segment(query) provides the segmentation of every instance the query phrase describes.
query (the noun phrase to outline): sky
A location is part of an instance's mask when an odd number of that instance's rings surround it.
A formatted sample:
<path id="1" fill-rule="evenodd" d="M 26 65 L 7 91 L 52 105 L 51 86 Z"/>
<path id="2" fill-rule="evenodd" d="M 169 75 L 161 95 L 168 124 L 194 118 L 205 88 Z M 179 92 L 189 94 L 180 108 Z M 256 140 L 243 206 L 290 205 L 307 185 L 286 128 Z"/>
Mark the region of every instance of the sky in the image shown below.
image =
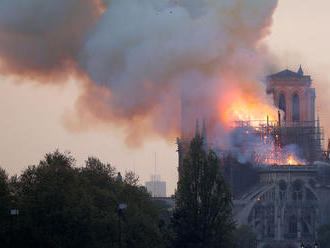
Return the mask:
<path id="1" fill-rule="evenodd" d="M 142 184 L 156 171 L 167 184 L 168 195 L 173 194 L 177 180 L 177 169 L 176 136 L 165 138 L 153 137 L 148 139 L 143 146 L 135 148 L 128 147 L 125 143 L 125 131 L 117 126 L 109 126 L 101 129 L 97 128 L 81 132 L 72 132 L 63 125 L 64 116 L 70 115 L 74 108 L 75 102 L 81 92 L 74 78 L 70 78 L 66 84 L 42 85 L 35 83 L 30 79 L 26 79 L 29 83 L 13 77 L 2 75 L 0 70 L 0 166 L 6 169 L 9 174 L 18 174 L 29 165 L 36 164 L 41 160 L 46 153 L 58 149 L 62 151 L 70 151 L 77 160 L 77 166 L 81 166 L 88 156 L 96 156 L 105 162 L 109 162 L 121 172 L 129 170 L 135 171 L 139 177 Z M 271 33 L 264 41 L 280 69 L 286 69 L 297 70 L 301 63 L 305 74 L 311 75 L 317 96 L 317 108 L 322 124 L 326 130 L 330 130 L 330 118 L 326 118 L 329 111 L 330 98 L 326 97 L 330 94 L 329 86 L 330 51 L 328 47 L 330 43 L 330 17 L 328 13 L 330 2 L 326 0 L 280 0 L 274 15 Z"/>

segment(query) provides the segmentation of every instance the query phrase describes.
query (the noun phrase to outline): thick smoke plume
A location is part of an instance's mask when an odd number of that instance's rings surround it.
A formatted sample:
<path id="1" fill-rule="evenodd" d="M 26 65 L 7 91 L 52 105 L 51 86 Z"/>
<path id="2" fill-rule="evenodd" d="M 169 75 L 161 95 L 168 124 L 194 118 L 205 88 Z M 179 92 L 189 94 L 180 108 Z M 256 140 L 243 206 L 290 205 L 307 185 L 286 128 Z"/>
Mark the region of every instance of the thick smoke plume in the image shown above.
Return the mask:
<path id="1" fill-rule="evenodd" d="M 100 1 L 82 0 L 8 0 L 0 0 L 0 49 L 1 73 L 9 73 L 27 76 L 45 76 L 50 74 L 54 75 L 64 70 L 67 74 L 72 70 L 75 65 L 84 42 L 85 37 L 90 29 L 95 26 L 99 16 L 100 16 L 102 3 Z"/>
<path id="2" fill-rule="evenodd" d="M 209 120 L 211 132 L 221 132 L 233 118 L 262 118 L 266 111 L 273 111 L 265 95 L 262 80 L 267 72 L 268 63 L 265 54 L 267 52 L 260 42 L 269 32 L 273 12 L 277 4 L 277 0 L 114 0 L 110 1 L 74 0 L 16 0 L 0 0 L 0 60 L 3 72 L 19 74 L 42 76 L 65 71 L 69 69 L 79 73 L 84 91 L 76 105 L 78 115 L 67 117 L 65 121 L 66 125 L 73 130 L 84 129 L 99 124 L 115 123 L 128 130 L 127 140 L 133 145 L 138 143 L 145 137 L 152 134 L 158 134 L 172 137 L 180 132 L 180 117 L 187 130 L 191 130 L 196 118 L 205 118 Z M 249 111 L 254 114 L 241 115 Z M 181 102 L 183 111 L 181 115 Z"/>

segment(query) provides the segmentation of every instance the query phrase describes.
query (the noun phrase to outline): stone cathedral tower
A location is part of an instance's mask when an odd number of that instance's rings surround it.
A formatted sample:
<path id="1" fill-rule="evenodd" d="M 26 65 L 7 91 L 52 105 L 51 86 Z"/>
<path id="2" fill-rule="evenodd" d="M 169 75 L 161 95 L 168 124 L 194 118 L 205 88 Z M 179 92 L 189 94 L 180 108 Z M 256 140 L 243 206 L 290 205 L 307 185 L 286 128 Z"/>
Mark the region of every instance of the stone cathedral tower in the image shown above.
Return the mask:
<path id="1" fill-rule="evenodd" d="M 271 75 L 267 77 L 267 93 L 273 95 L 274 105 L 283 112 L 279 121 L 280 146 L 283 147 L 288 145 L 295 144 L 298 148 L 299 156 L 310 162 L 321 159 L 322 149 L 323 132 L 319 126 L 319 122 L 315 120 L 315 90 L 312 86 L 312 80 L 310 75 L 304 75 L 301 65 L 296 73 L 287 69 Z"/>
<path id="2" fill-rule="evenodd" d="M 267 93 L 272 93 L 273 95 L 275 105 L 284 112 L 283 120 L 287 125 L 294 124 L 298 122 L 304 125 L 314 125 L 315 121 L 315 89 L 311 87 L 312 81 L 310 75 L 304 75 L 301 65 L 298 71 L 294 72 L 289 70 L 284 70 L 275 74 L 268 76 L 267 85 Z"/>

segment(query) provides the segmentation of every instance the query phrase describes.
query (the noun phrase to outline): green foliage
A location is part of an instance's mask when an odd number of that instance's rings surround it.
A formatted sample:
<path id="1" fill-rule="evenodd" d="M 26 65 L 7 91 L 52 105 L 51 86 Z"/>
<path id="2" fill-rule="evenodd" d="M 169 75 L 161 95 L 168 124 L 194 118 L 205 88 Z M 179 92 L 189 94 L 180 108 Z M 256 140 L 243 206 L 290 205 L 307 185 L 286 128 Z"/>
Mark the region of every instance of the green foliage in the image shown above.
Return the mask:
<path id="1" fill-rule="evenodd" d="M 256 237 L 256 235 L 250 227 L 245 225 L 243 225 L 239 227 L 234 231 L 234 240 L 237 248 L 244 248 L 255 247 Z"/>
<path id="2" fill-rule="evenodd" d="M 20 210 L 19 216 L 15 216 L 5 223 L 9 225 L 1 225 L 0 236 L 8 238 L 2 243 L 6 246 L 32 248 L 45 247 L 53 248 L 86 247 L 90 248 L 97 247 L 119 247 L 119 237 L 121 237 L 121 248 L 166 247 L 167 241 L 163 240 L 168 236 L 163 234 L 159 225 L 163 210 L 156 206 L 147 192 L 138 186 L 138 178 L 133 172 L 127 172 L 123 181 L 116 180 L 116 169 L 109 164 L 102 163 L 99 159 L 91 157 L 87 159 L 85 167 L 81 168 L 75 168 L 75 159 L 68 153 L 62 153 L 56 151 L 47 155 L 37 166 L 29 166 L 19 177 L 15 177 L 9 182 L 4 170 L 0 170 L 0 198 L 5 199 L 0 207 L 3 214 L 8 217 L 9 204 Z M 118 206 L 121 202 L 127 204 L 127 208 L 119 212 Z M 10 189 L 13 199 L 8 199 Z"/>
<path id="3" fill-rule="evenodd" d="M 208 154 L 203 148 L 203 141 L 201 137 L 197 137 L 192 140 L 188 153 L 184 159 L 183 163 L 179 168 L 179 179 L 176 197 L 176 207 L 173 218 L 173 223 L 176 235 L 176 246 L 184 248 L 197 247 L 230 247 L 232 244 L 232 232 L 234 228 L 234 224 L 232 220 L 232 208 L 231 195 L 220 171 L 219 162 L 215 153 L 211 151 Z"/>
<path id="4" fill-rule="evenodd" d="M 2 235 L 7 237 L 10 226 L 9 227 L 10 221 L 9 217 L 10 218 L 9 214 L 10 208 L 10 193 L 9 186 L 8 177 L 5 171 L 1 168 L 0 169 L 0 238 L 2 233 Z"/>
<path id="5" fill-rule="evenodd" d="M 129 171 L 125 173 L 124 182 L 129 185 L 136 186 L 137 186 L 139 181 L 139 177 L 133 172 L 131 171 Z"/>
<path id="6" fill-rule="evenodd" d="M 69 152 L 64 153 L 60 153 L 57 149 L 55 152 L 51 153 L 47 153 L 44 158 L 44 160 L 41 160 L 39 164 L 41 165 L 39 166 L 57 166 L 70 167 L 74 166 L 75 162 L 75 160 Z"/>
<path id="7" fill-rule="evenodd" d="M 318 240 L 320 244 L 319 247 L 326 248 L 330 248 L 330 224 L 324 224 L 326 225 L 322 225 L 318 230 Z"/>
<path id="8" fill-rule="evenodd" d="M 173 247 L 173 239 L 177 247 L 230 247 L 233 227 L 231 215 L 231 196 L 220 172 L 217 156 L 212 152 L 206 153 L 202 148 L 202 142 L 201 138 L 195 138 L 191 144 L 190 151 L 184 162 L 183 166 L 179 168 L 180 176 L 176 198 L 176 207 L 173 217 L 168 210 L 169 206 L 163 202 L 153 200 L 145 188 L 139 185 L 138 177 L 132 172 L 126 172 L 122 179 L 118 179 L 116 169 L 109 164 L 101 162 L 98 158 L 88 157 L 84 167 L 76 167 L 76 162 L 70 153 L 62 153 L 57 150 L 53 153 L 49 153 L 36 165 L 29 166 L 19 177 L 15 176 L 9 179 L 4 170 L 0 169 L 0 237 L 2 237 L 2 247 L 33 248 L 45 247 L 52 248 L 94 247 L 101 248 L 105 247 L 120 248 L 166 248 Z M 9 216 L 9 209 L 19 209 L 20 214 L 16 216 Z M 126 208 L 119 211 L 118 206 L 122 203 L 126 204 Z"/>
<path id="9" fill-rule="evenodd" d="M 8 177 L 5 171 L 1 168 L 0 169 L 0 216 L 2 216 L 7 213 L 9 202 L 9 195 L 10 197 L 9 190 Z"/>

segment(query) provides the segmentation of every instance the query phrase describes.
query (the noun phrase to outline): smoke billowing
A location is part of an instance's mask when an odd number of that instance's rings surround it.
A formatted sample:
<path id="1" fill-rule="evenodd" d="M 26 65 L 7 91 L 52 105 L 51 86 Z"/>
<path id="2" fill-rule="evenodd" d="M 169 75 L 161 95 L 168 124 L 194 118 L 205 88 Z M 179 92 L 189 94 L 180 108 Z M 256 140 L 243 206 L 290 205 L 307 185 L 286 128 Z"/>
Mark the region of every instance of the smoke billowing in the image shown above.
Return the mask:
<path id="1" fill-rule="evenodd" d="M 84 39 L 88 32 L 96 23 L 97 19 L 100 13 L 98 1 L 84 0 L 19 0 L 15 1 L 9 0 L 0 0 L 0 58 L 2 62 L 2 73 L 8 73 L 30 75 L 40 75 L 52 73 L 58 73 L 62 70 L 73 69 L 68 67 L 74 66 L 84 43 Z"/>
<path id="2" fill-rule="evenodd" d="M 211 121 L 210 129 L 213 132 L 220 132 L 232 118 L 243 118 L 240 112 L 234 113 L 232 103 L 253 106 L 253 112 L 249 117 L 259 117 L 263 108 L 270 109 L 262 81 L 268 70 L 267 52 L 260 42 L 268 33 L 272 18 L 272 14 L 277 4 L 277 0 L 224 0 L 117 0 L 108 1 L 84 0 L 35 0 L 21 1 L 0 0 L 0 58 L 2 73 L 39 76 L 56 75 L 65 72 L 75 72 L 84 90 L 76 105 L 76 116 L 68 115 L 64 121 L 71 130 L 76 130 L 112 123 L 126 129 L 128 135 L 127 140 L 131 145 L 136 145 L 147 136 L 155 134 L 174 137 L 179 132 L 181 119 L 187 130 L 191 130 L 196 118 L 205 118 Z M 181 99 L 184 106 L 181 115 Z"/>

